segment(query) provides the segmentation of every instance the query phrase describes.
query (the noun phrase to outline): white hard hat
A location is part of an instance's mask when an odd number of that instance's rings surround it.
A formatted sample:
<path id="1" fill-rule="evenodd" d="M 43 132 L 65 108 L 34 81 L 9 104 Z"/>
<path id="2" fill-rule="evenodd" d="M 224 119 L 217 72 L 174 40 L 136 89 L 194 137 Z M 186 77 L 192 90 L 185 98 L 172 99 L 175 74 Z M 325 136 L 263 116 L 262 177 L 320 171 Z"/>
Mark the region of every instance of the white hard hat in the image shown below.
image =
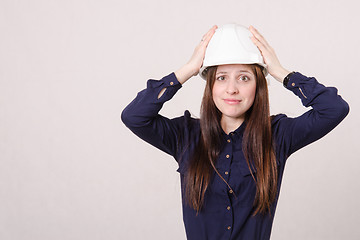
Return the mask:
<path id="1" fill-rule="evenodd" d="M 265 76 L 267 75 L 267 67 L 264 62 L 261 53 L 257 47 L 250 38 L 253 34 L 247 28 L 241 25 L 235 24 L 227 24 L 218 28 L 212 37 L 207 47 L 203 63 L 203 65 L 200 69 L 199 74 L 202 78 L 206 79 L 206 72 L 207 67 L 219 65 L 230 64 L 258 64 L 263 67 L 263 71 Z"/>

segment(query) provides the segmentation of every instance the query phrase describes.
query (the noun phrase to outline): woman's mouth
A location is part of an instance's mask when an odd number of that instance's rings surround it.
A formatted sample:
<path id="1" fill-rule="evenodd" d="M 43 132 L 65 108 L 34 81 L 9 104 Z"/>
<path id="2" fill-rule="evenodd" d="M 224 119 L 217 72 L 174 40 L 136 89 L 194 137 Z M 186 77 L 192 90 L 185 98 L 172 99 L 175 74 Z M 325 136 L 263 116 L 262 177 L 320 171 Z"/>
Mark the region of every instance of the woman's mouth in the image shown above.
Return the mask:
<path id="1" fill-rule="evenodd" d="M 224 99 L 225 103 L 232 105 L 239 104 L 241 101 L 242 100 L 234 99 Z"/>

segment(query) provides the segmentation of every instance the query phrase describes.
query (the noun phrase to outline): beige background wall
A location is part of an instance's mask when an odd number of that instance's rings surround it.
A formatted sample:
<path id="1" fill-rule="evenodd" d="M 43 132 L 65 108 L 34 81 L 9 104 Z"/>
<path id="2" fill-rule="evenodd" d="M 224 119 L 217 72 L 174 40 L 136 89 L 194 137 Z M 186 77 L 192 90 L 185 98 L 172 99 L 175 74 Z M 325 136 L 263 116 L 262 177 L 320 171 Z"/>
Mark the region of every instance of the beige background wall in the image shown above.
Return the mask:
<path id="1" fill-rule="evenodd" d="M 359 3 L 355 0 L 254 1 L 250 0 L 225 1 L 205 0 L 194 1 L 146 0 L 121 1 L 109 0 L 31 0 L 0 0 L 0 240 L 64 240 L 167 239 L 180 240 L 185 238 L 181 209 L 179 177 L 175 160 L 138 139 L 120 121 L 120 112 L 145 85 L 148 78 L 159 78 L 175 70 L 188 60 L 201 37 L 212 25 L 233 22 L 256 26 L 273 46 L 284 66 L 316 78 L 327 86 L 336 86 L 352 108 L 350 114 L 335 130 L 319 141 L 296 153 L 288 160 L 271 239 L 283 240 L 326 239 L 360 239 L 358 223 L 360 216 L 359 171 L 360 167 L 359 128 L 359 41 Z M 187 109 L 197 116 L 204 83 L 199 77 L 193 77 L 163 110 L 162 114 L 172 117 L 181 115 Z M 270 77 L 271 113 L 282 112 L 294 117 L 305 111 L 298 99 Z"/>

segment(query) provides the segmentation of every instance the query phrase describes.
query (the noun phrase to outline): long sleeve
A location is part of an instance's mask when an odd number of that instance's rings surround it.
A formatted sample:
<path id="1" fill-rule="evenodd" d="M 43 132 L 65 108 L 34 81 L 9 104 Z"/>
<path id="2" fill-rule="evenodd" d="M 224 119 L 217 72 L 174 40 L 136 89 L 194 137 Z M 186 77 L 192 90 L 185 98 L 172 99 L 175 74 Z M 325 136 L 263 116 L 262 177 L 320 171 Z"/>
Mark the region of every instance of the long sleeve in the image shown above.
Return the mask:
<path id="1" fill-rule="evenodd" d="M 180 118 L 170 119 L 160 115 L 159 112 L 165 102 L 171 99 L 182 86 L 178 81 L 174 73 L 172 73 L 159 80 L 148 80 L 146 89 L 145 89 L 138 93 L 135 99 L 122 111 L 121 118 L 125 125 L 135 134 L 139 137 L 152 145 L 169 154 L 175 156 L 177 151 L 179 139 L 179 128 L 181 124 Z M 160 92 L 164 91 L 162 95 L 159 97 Z"/>
<path id="2" fill-rule="evenodd" d="M 338 93 L 336 88 L 332 87 L 326 87 L 318 82 L 314 77 L 307 77 L 297 72 L 290 77 L 290 80 L 287 85 L 287 88 L 300 98 L 305 107 L 309 107 L 313 108 L 300 116 L 295 118 L 289 118 L 282 114 L 275 117 L 275 122 L 277 122 L 274 132 L 277 137 L 277 142 L 280 142 L 284 152 L 287 157 L 299 149 L 319 139 L 328 133 L 340 123 L 345 118 L 349 111 L 349 106 Z"/>

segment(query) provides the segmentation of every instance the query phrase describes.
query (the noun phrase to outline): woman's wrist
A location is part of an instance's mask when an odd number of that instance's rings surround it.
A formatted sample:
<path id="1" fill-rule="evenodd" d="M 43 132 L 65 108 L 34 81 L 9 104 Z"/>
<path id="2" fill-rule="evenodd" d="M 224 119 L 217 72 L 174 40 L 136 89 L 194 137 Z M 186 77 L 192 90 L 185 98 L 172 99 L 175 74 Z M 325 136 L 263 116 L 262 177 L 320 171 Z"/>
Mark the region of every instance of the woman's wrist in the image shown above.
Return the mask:
<path id="1" fill-rule="evenodd" d="M 190 65 L 186 64 L 180 68 L 176 71 L 174 72 L 176 76 L 178 81 L 182 84 L 184 83 L 193 76 L 197 74 L 197 71 L 193 69 Z"/>
<path id="2" fill-rule="evenodd" d="M 281 68 L 277 70 L 272 74 L 270 72 L 270 76 L 271 75 L 278 81 L 282 83 L 283 83 L 285 77 L 290 73 L 292 72 L 290 71 L 289 71 L 284 68 Z"/>

